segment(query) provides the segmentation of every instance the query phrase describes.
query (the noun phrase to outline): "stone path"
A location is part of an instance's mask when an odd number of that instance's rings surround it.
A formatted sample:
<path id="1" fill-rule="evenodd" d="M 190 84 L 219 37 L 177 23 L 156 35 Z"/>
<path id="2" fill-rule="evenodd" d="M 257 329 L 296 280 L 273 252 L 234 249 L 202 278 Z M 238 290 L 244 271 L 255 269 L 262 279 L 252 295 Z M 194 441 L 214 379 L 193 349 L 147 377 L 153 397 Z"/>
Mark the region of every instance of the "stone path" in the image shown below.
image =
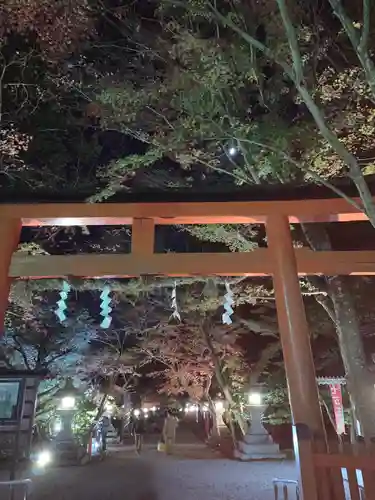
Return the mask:
<path id="1" fill-rule="evenodd" d="M 294 479 L 296 475 L 293 462 L 243 463 L 225 459 L 198 442 L 190 435 L 184 435 L 180 440 L 173 455 L 168 457 L 155 450 L 156 438 L 146 445 L 140 457 L 135 456 L 132 447 L 115 447 L 104 462 L 92 463 L 83 467 L 60 467 L 52 468 L 42 477 L 34 478 L 33 490 L 30 500 L 273 500 L 272 477 L 285 477 Z M 292 494 L 289 499 L 295 500 Z"/>

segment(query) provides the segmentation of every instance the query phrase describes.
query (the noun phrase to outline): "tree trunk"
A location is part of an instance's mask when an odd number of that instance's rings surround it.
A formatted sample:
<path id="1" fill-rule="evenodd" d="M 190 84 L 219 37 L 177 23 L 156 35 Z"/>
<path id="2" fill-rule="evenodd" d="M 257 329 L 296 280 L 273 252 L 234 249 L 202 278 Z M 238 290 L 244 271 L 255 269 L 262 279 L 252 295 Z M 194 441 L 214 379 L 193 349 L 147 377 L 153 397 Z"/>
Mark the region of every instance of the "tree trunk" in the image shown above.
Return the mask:
<path id="1" fill-rule="evenodd" d="M 219 386 L 220 387 L 227 402 L 229 406 L 232 410 L 235 416 L 235 418 L 241 430 L 242 434 L 246 434 L 246 424 L 243 419 L 242 416 L 237 409 L 234 401 L 232 395 L 230 388 L 223 374 L 223 370 L 221 365 L 221 361 L 216 353 L 212 340 L 210 336 L 209 328 L 205 322 L 201 326 L 201 330 L 207 346 L 209 349 L 214 368 L 215 377 Z"/>
<path id="2" fill-rule="evenodd" d="M 264 348 L 258 360 L 252 368 L 250 375 L 249 382 L 249 390 L 250 390 L 257 385 L 261 376 L 273 358 L 280 353 L 281 349 L 281 344 L 280 339 Z"/>
<path id="3" fill-rule="evenodd" d="M 338 276 L 325 277 L 329 296 L 333 304 L 334 313 L 333 318 L 338 336 L 339 346 L 346 374 L 347 384 L 353 410 L 361 425 L 363 436 L 367 440 L 375 436 L 375 416 L 374 407 L 375 400 L 374 377 L 368 368 L 365 352 L 352 296 L 346 277 Z M 323 224 L 303 224 L 303 231 L 312 249 L 317 251 L 332 250 L 332 246 L 327 232 Z"/>
<path id="4" fill-rule="evenodd" d="M 346 372 L 348 389 L 354 412 L 361 425 L 362 433 L 366 440 L 375 437 L 375 398 L 374 377 L 367 367 L 367 362 L 358 322 L 350 290 L 345 277 L 329 277 L 327 281 L 337 320 L 337 330 L 341 353 Z"/>
<path id="5" fill-rule="evenodd" d="M 210 396 L 208 396 L 209 409 L 213 419 L 213 425 L 211 431 L 211 435 L 208 437 L 216 441 L 218 441 L 220 437 L 220 430 L 218 426 L 217 412 L 216 409 L 215 404 Z"/>

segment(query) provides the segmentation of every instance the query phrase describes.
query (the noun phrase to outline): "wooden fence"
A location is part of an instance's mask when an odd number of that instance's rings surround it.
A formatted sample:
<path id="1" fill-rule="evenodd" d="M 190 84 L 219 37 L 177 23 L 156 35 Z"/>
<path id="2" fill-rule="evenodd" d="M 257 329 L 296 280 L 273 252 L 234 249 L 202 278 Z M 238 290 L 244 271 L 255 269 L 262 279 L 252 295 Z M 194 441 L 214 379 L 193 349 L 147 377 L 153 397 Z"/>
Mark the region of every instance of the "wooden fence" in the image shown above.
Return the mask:
<path id="1" fill-rule="evenodd" d="M 317 497 L 321 500 L 360 500 L 375 500 L 375 446 L 373 443 L 367 444 L 360 440 L 353 444 L 346 442 L 328 442 L 328 452 L 322 452 L 322 443 L 312 442 L 310 439 L 309 448 L 310 459 L 307 457 L 314 470 L 313 473 L 315 477 L 316 489 L 319 493 Z M 327 488 L 321 486 L 322 482 L 326 482 Z"/>

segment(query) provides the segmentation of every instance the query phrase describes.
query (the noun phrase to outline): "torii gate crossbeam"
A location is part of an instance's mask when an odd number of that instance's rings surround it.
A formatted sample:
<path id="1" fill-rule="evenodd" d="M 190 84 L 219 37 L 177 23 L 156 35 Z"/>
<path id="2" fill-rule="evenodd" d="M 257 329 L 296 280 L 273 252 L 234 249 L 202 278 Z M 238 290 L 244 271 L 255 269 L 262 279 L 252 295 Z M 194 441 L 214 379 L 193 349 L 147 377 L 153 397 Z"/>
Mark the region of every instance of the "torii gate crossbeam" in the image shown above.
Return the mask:
<path id="1" fill-rule="evenodd" d="M 67 274 L 75 274 L 82 277 L 89 271 L 91 276 L 100 277 L 100 273 L 119 276 L 137 274 L 226 274 L 273 275 L 279 326 L 294 423 L 307 425 L 314 434 L 323 437 L 324 429 L 320 408 L 307 322 L 297 274 L 308 274 L 319 272 L 326 274 L 373 274 L 375 270 L 375 252 L 328 252 L 316 253 L 303 249 L 294 249 L 289 224 L 301 222 L 341 222 L 366 220 L 365 215 L 343 199 L 254 202 L 183 203 L 81 204 L 36 204 L 0 205 L 0 321 L 2 325 L 8 300 L 10 279 L 14 277 L 28 277 L 37 278 Z M 132 224 L 132 248 L 131 255 L 55 257 L 27 257 L 16 255 L 12 258 L 22 226 L 57 225 L 99 225 Z M 268 249 L 246 254 L 154 254 L 154 225 L 195 224 L 209 224 L 230 223 L 234 224 L 265 223 L 268 237 Z M 297 460 L 300 453 L 301 483 L 304 500 L 329 500 L 328 482 L 325 477 L 317 478 L 312 463 L 305 454 L 304 443 L 300 441 L 296 445 Z"/>

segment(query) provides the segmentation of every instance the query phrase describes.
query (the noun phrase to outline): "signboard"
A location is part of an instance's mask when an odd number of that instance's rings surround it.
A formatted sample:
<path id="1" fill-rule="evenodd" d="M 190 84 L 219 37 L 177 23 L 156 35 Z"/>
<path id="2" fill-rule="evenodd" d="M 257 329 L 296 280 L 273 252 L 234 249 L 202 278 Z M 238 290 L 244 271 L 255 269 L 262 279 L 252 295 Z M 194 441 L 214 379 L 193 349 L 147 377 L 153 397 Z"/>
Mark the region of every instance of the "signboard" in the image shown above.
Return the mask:
<path id="1" fill-rule="evenodd" d="M 23 372 L 15 370 L 5 370 L 0 370 L 0 458 L 5 459 L 12 457 L 16 457 L 16 459 L 26 458 L 29 454 L 35 407 L 36 397 L 40 374 L 36 373 Z"/>
<path id="2" fill-rule="evenodd" d="M 0 423 L 6 423 L 19 420 L 18 419 L 20 411 L 21 399 L 21 384 L 20 380 L 0 380 Z"/>
<path id="3" fill-rule="evenodd" d="M 333 409 L 335 418 L 336 428 L 337 434 L 341 435 L 341 434 L 345 433 L 344 411 L 343 408 L 341 384 L 330 384 L 329 386 L 331 394 Z"/>

